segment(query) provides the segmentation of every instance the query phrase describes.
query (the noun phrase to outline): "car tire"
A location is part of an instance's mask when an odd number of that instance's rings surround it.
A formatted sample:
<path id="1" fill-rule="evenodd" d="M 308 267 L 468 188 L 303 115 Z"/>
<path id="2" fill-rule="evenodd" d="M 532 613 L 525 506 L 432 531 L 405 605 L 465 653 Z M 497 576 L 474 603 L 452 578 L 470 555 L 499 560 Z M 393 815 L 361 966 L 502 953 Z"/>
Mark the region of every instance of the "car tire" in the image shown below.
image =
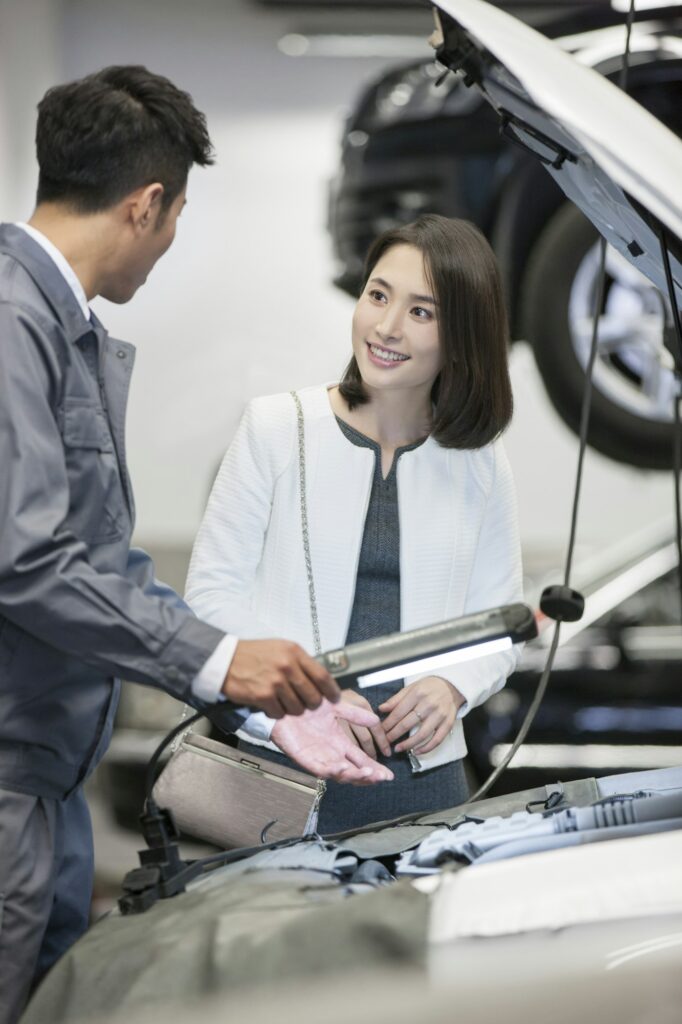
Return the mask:
<path id="1" fill-rule="evenodd" d="M 587 373 L 578 356 L 570 319 L 571 304 L 580 270 L 599 239 L 596 229 L 573 204 L 566 203 L 554 214 L 534 246 L 523 277 L 521 300 L 521 323 L 523 336 L 532 346 L 539 371 L 551 402 L 563 420 L 575 433 L 579 433 L 582 402 Z M 606 378 L 606 389 L 602 389 L 595 373 L 588 437 L 591 446 L 614 460 L 647 469 L 666 469 L 672 465 L 672 399 L 670 405 L 670 420 L 654 419 L 634 412 L 626 397 L 622 403 L 609 394 L 609 373 L 618 392 L 618 373 L 622 374 L 626 392 L 631 382 L 634 388 L 632 407 L 637 401 L 637 378 L 622 361 L 618 370 L 618 352 L 614 352 L 599 369 Z M 607 274 L 607 297 L 611 281 Z M 661 323 L 664 315 L 661 305 Z"/>

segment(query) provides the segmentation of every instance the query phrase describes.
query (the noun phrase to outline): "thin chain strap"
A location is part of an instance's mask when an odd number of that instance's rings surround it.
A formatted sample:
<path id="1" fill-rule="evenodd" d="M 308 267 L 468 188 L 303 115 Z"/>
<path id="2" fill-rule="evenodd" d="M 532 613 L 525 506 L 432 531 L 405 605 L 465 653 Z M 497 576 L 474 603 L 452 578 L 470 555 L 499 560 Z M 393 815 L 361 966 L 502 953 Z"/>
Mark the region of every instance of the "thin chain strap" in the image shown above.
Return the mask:
<path id="1" fill-rule="evenodd" d="M 309 537 L 306 491 L 305 438 L 304 420 L 302 407 L 297 391 L 290 392 L 296 406 L 298 423 L 299 468 L 301 521 L 310 608 L 315 654 L 319 655 L 322 651 L 316 602 Z M 191 725 L 187 730 L 178 734 L 175 738 L 171 747 L 171 753 L 175 752 L 184 738 L 191 729 Z M 191 709 L 186 703 L 182 710 L 180 721 L 184 721 Z"/>
<path id="2" fill-rule="evenodd" d="M 306 485 L 305 436 L 303 411 L 299 396 L 296 391 L 289 392 L 296 406 L 298 423 L 299 474 L 300 482 L 300 500 L 302 535 L 309 595 L 309 599 L 315 654 L 319 655 L 322 651 L 319 628 L 310 546 L 307 508 Z"/>
<path id="3" fill-rule="evenodd" d="M 190 724 L 187 729 L 178 733 L 172 742 L 170 749 L 171 754 L 175 753 L 187 734 L 192 732 L 192 725 Z M 180 725 L 188 716 L 190 712 L 194 710 L 186 703 L 183 706 L 179 722 Z"/>

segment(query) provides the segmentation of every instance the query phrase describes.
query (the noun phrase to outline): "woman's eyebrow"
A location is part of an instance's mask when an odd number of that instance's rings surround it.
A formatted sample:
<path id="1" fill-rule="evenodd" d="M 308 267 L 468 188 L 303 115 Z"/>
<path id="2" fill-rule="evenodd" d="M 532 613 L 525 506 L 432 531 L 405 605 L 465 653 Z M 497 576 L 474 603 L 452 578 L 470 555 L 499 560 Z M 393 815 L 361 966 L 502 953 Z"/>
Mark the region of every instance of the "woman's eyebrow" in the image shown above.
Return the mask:
<path id="1" fill-rule="evenodd" d="M 409 297 L 412 301 L 427 303 L 437 306 L 436 300 L 431 296 L 411 293 Z M 376 283 L 392 292 L 392 286 L 384 279 L 380 277 L 374 277 L 370 279 L 370 283 Z"/>
<path id="2" fill-rule="evenodd" d="M 392 286 L 384 279 L 380 277 L 372 277 L 369 283 L 376 283 L 387 289 L 392 291 Z"/>

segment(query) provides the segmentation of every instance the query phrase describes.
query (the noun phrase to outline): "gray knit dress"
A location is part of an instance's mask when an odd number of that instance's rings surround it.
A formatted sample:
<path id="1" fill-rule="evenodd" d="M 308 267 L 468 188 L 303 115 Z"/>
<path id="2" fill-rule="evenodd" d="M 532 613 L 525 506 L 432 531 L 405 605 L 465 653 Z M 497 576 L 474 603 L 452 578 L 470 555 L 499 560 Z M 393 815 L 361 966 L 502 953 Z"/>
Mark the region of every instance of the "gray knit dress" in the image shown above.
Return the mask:
<path id="1" fill-rule="evenodd" d="M 397 449 L 388 476 L 384 479 L 382 474 L 380 445 L 337 418 L 338 425 L 350 443 L 372 449 L 375 454 L 375 469 L 361 547 L 352 612 L 346 640 L 346 645 L 400 630 L 400 534 L 397 483 L 397 462 L 404 453 L 418 447 L 421 442 Z M 379 760 L 390 767 L 395 777 L 394 781 L 365 787 L 329 782 L 321 805 L 318 832 L 328 834 L 415 812 L 428 812 L 456 805 L 467 800 L 468 792 L 462 762 L 458 760 L 424 772 L 413 773 L 407 754 L 395 753 L 388 757 L 379 754 Z M 374 710 L 403 687 L 403 680 L 398 680 L 387 684 L 365 688 L 362 692 Z M 284 755 L 256 745 L 240 742 L 240 748 L 281 763 L 292 764 Z"/>

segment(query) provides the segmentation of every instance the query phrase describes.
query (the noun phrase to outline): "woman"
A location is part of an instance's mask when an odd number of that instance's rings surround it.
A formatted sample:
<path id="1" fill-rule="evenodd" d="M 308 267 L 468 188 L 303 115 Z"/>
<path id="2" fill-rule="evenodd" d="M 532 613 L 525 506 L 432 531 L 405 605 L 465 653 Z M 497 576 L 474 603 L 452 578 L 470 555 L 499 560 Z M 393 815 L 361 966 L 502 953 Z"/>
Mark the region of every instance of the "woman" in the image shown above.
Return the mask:
<path id="1" fill-rule="evenodd" d="M 521 567 L 513 480 L 499 437 L 511 418 L 512 399 L 507 362 L 508 331 L 498 269 L 486 238 L 469 222 L 430 215 L 379 236 L 368 254 L 363 288 L 353 316 L 353 356 L 339 385 L 307 388 L 298 392 L 304 423 L 308 534 L 322 651 L 399 630 L 407 630 L 521 599 Z M 187 600 L 202 618 L 243 637 L 283 635 L 314 651 L 302 529 L 297 408 L 291 394 L 281 394 L 251 401 L 219 471 L 194 548 L 188 579 Z M 373 732 L 353 728 L 358 744 L 384 761 L 394 773 L 396 781 L 360 790 L 331 783 L 321 805 L 319 832 L 329 833 L 416 811 L 431 811 L 465 801 L 463 714 L 503 686 L 517 659 L 513 651 L 462 663 L 428 677 L 419 676 L 345 695 L 343 699 L 371 707 L 385 717 Z M 260 744 L 268 740 L 272 722 L 256 713 L 247 722 L 242 738 Z M 272 745 L 259 753 L 277 759 L 283 757 Z"/>

